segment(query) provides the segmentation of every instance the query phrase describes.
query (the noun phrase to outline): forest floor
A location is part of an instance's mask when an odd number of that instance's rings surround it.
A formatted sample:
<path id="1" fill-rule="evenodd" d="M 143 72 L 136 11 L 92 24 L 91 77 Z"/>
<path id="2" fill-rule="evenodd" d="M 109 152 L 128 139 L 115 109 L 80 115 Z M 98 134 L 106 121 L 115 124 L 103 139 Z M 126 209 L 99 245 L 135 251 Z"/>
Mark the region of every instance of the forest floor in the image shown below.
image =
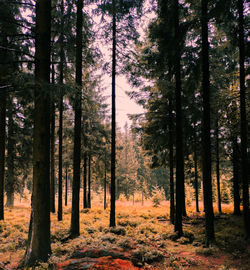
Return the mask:
<path id="1" fill-rule="evenodd" d="M 109 229 L 109 210 L 103 210 L 100 204 L 95 203 L 91 210 L 81 210 L 80 221 L 80 237 L 71 240 L 63 241 L 68 234 L 70 226 L 70 207 L 64 207 L 63 221 L 57 222 L 57 214 L 51 214 L 51 239 L 52 255 L 47 263 L 39 264 L 35 269 L 105 269 L 109 270 L 124 269 L 157 269 L 161 270 L 170 269 L 250 269 L 250 245 L 244 238 L 242 217 L 232 216 L 232 206 L 223 204 L 223 215 L 215 214 L 215 227 L 216 241 L 213 246 L 206 248 L 204 244 L 204 213 L 195 213 L 193 205 L 187 208 L 188 217 L 184 219 L 184 236 L 177 240 L 173 226 L 169 221 L 169 202 L 163 202 L 159 207 L 154 208 L 151 202 L 146 202 L 143 207 L 139 202 L 134 205 L 130 202 L 117 202 L 117 228 Z M 27 240 L 30 211 L 28 202 L 19 202 L 12 208 L 5 208 L 5 220 L 0 222 L 0 268 L 5 270 L 16 269 L 24 254 Z"/>

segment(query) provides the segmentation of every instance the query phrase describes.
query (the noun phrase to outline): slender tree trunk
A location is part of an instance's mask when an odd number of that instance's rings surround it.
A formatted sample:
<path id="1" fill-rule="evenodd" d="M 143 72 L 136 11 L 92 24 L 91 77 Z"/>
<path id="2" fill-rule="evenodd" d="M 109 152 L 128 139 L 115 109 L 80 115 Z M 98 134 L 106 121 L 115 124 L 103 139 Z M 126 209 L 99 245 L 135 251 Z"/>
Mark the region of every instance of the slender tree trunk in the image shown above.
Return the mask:
<path id="1" fill-rule="evenodd" d="M 68 169 L 66 166 L 65 175 L 65 206 L 67 206 L 68 196 Z"/>
<path id="2" fill-rule="evenodd" d="M 9 87 L 8 83 L 5 78 L 6 74 L 9 70 L 6 66 L 7 65 L 0 64 L 0 86 L 3 86 L 0 90 L 0 220 L 4 220 L 4 191 L 5 169 L 5 150 L 6 144 L 5 140 L 6 138 L 6 110 L 7 94 L 6 89 L 7 91 Z M 7 33 L 4 33 L 5 28 L 3 24 L 1 31 L 2 38 L 0 36 L 0 40 L 3 45 L 3 47 L 8 47 Z M 0 48 L 0 59 L 7 59 L 7 57 L 9 57 L 7 50 L 3 48 Z M 4 7 L 8 3 L 4 4 L 1 3 L 1 8 L 6 8 Z"/>
<path id="3" fill-rule="evenodd" d="M 217 198 L 218 210 L 220 214 L 222 213 L 221 204 L 221 199 L 220 182 L 220 163 L 219 146 L 219 133 L 218 120 L 218 116 L 217 114 L 216 125 L 215 131 L 216 143 L 216 170 L 217 188 Z M 218 112 L 217 113 L 218 115 Z"/>
<path id="4" fill-rule="evenodd" d="M 185 187 L 185 183 L 183 186 L 183 194 L 182 207 L 183 205 L 182 211 L 182 215 L 185 217 L 187 217 L 186 206 L 186 200 Z"/>
<path id="5" fill-rule="evenodd" d="M 84 155 L 84 159 L 83 162 L 84 160 L 83 175 L 83 208 L 88 208 L 87 199 L 87 154 L 85 151 Z"/>
<path id="6" fill-rule="evenodd" d="M 87 128 L 87 124 L 83 118 L 83 138 L 84 148 L 85 150 L 83 154 L 83 208 L 88 208 L 87 193 L 87 136 L 86 138 L 85 133 Z"/>
<path id="7" fill-rule="evenodd" d="M 233 186 L 234 204 L 234 215 L 238 215 L 238 217 L 241 213 L 240 208 L 240 201 L 239 182 L 239 151 L 238 147 L 237 136 L 233 135 L 233 153 L 232 157 L 233 169 Z"/>
<path id="8" fill-rule="evenodd" d="M 214 218 L 212 196 L 212 192 L 211 169 L 211 149 L 210 126 L 210 91 L 209 68 L 209 53 L 208 30 L 208 9 L 207 11 L 208 0 L 202 0 L 202 15 L 201 19 L 202 27 L 202 74 L 203 106 L 203 135 L 202 139 L 203 149 L 203 156 L 202 154 L 203 162 L 203 188 L 204 198 L 205 216 L 206 238 L 206 245 L 209 246 L 211 242 L 213 242 L 215 238 L 214 233 Z"/>
<path id="9" fill-rule="evenodd" d="M 53 213 L 55 213 L 55 99 L 54 101 L 55 97 L 53 91 L 51 94 L 51 99 L 50 118 L 50 166 L 50 211 Z M 54 64 L 52 64 L 52 84 L 55 84 L 55 73 Z M 52 60 L 53 62 L 53 58 L 52 56 Z"/>
<path id="10" fill-rule="evenodd" d="M 113 10 L 113 23 L 112 21 L 113 27 L 112 32 L 113 38 L 112 36 L 113 41 L 112 54 L 112 121 L 111 142 L 111 199 L 110 220 L 110 227 L 115 227 L 116 225 L 115 213 L 116 187 L 116 182 L 115 184 L 116 178 L 115 174 L 116 172 L 116 119 L 116 95 L 115 91 L 116 83 L 116 0 L 112 0 Z"/>
<path id="11" fill-rule="evenodd" d="M 239 52 L 240 74 L 240 105 L 241 127 L 241 152 L 242 172 L 243 194 L 243 213 L 245 229 L 246 237 L 250 239 L 250 226 L 249 203 L 249 172 L 247 146 L 248 141 L 247 138 L 247 130 L 246 107 L 246 98 L 245 75 L 245 54 L 244 31 L 244 17 L 243 12 L 244 8 L 243 4 L 243 0 L 238 0 L 239 25 Z"/>
<path id="12" fill-rule="evenodd" d="M 62 159 L 63 151 L 63 111 L 63 91 L 64 71 L 64 0 L 62 0 L 61 3 L 61 17 L 62 15 L 61 23 L 60 44 L 60 62 L 59 69 L 60 75 L 59 80 L 61 88 L 60 90 L 59 109 L 59 156 L 58 187 L 58 221 L 62 221 L 62 213 L 63 209 L 62 204 L 62 175 L 63 163 Z"/>
<path id="13" fill-rule="evenodd" d="M 6 94 L 5 89 L 1 89 L 0 96 L 0 220 L 4 220 L 4 183 L 5 165 L 5 147 L 6 127 Z"/>
<path id="14" fill-rule="evenodd" d="M 8 168 L 6 180 L 6 191 L 7 199 L 6 206 L 14 206 L 14 186 L 15 182 L 14 169 L 14 160 L 15 152 L 14 148 L 15 142 L 13 138 L 14 134 L 14 126 L 13 113 L 14 115 L 13 108 L 13 102 L 11 98 L 10 97 L 10 102 L 8 108 L 8 135 L 7 154 L 7 166 Z"/>
<path id="15" fill-rule="evenodd" d="M 173 225 L 175 222 L 175 209 L 174 182 L 174 165 L 173 146 L 173 120 L 172 109 L 173 111 L 172 104 L 172 100 L 173 99 L 169 98 L 169 161 L 170 179 L 170 221 Z"/>
<path id="16" fill-rule="evenodd" d="M 58 178 L 58 221 L 61 221 L 62 219 L 62 146 L 62 140 L 63 140 L 62 136 L 63 122 L 63 95 L 64 94 L 60 93 L 59 110 L 59 135 L 59 159 Z M 62 90 L 61 91 L 62 93 Z"/>
<path id="17" fill-rule="evenodd" d="M 32 217 L 31 231 L 29 236 L 29 240 L 26 253 L 24 259 L 24 266 L 32 266 L 38 261 L 42 261 L 46 262 L 51 253 L 50 240 L 50 177 L 50 168 L 49 164 L 50 158 L 50 142 L 49 138 L 50 134 L 50 128 L 48 119 L 50 119 L 49 114 L 50 98 L 48 92 L 48 85 L 50 81 L 50 37 L 51 5 L 51 1 L 46 1 L 36 0 L 36 40 L 35 63 L 35 79 L 36 83 L 35 94 L 34 122 L 33 153 L 33 181 L 32 204 Z"/>
<path id="18" fill-rule="evenodd" d="M 104 210 L 106 210 L 107 206 L 107 175 L 106 160 L 106 150 L 105 148 L 105 153 L 104 168 Z"/>
<path id="19" fill-rule="evenodd" d="M 74 237 L 80 234 L 79 214 L 80 180 L 80 174 L 81 152 L 81 117 L 82 113 L 81 108 L 81 98 L 82 76 L 82 38 L 83 16 L 83 0 L 77 0 L 77 17 L 76 34 L 77 32 L 76 41 L 76 83 L 78 88 L 75 97 L 75 102 L 74 106 L 75 112 L 74 140 L 73 173 L 72 208 L 71 221 L 71 236 Z"/>
<path id="20" fill-rule="evenodd" d="M 180 50 L 179 15 L 179 4 L 178 0 L 174 0 L 175 24 L 175 37 L 176 41 L 175 60 L 175 85 L 176 83 L 175 89 L 176 111 L 176 207 L 175 226 L 175 230 L 180 238 L 183 234 L 182 221 L 183 210 L 184 188 L 184 169 L 183 146 L 183 140 L 182 115 L 181 86 L 180 60 Z"/>
<path id="21" fill-rule="evenodd" d="M 88 165 L 88 208 L 91 208 L 91 157 L 89 154 Z"/>
<path id="22" fill-rule="evenodd" d="M 195 194 L 196 208 L 196 212 L 199 212 L 199 197 L 198 180 L 198 167 L 197 150 L 197 144 L 196 131 L 194 131 L 194 161 L 195 165 L 194 163 L 195 171 Z"/>

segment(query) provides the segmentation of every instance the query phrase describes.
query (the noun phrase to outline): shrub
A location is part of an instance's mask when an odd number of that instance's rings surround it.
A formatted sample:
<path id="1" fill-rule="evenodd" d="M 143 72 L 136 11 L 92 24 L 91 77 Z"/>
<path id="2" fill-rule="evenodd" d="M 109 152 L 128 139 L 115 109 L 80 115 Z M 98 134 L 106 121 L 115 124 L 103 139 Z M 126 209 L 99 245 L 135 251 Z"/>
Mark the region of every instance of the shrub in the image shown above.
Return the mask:
<path id="1" fill-rule="evenodd" d="M 152 199 L 153 205 L 153 207 L 158 207 L 163 200 L 165 200 L 165 193 L 163 189 L 164 188 L 158 188 L 160 187 L 157 186 L 153 187 L 151 201 Z"/>
<path id="2" fill-rule="evenodd" d="M 149 263 L 158 262 L 162 260 L 164 256 L 163 256 L 162 252 L 159 251 L 155 249 L 148 247 L 141 246 L 133 252 L 133 258 L 132 260 L 135 265 L 140 266 L 144 264 L 145 263 Z"/>

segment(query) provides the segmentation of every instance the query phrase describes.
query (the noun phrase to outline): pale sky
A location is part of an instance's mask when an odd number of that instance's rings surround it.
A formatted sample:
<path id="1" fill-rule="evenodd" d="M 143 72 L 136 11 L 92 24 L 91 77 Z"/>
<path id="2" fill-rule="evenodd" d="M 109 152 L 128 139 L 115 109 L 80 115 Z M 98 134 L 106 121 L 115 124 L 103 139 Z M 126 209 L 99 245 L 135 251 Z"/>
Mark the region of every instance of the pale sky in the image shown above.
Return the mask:
<path id="1" fill-rule="evenodd" d="M 117 76 L 116 79 L 116 121 L 119 127 L 123 129 L 126 122 L 127 122 L 130 126 L 131 122 L 126 114 L 130 114 L 143 113 L 143 108 L 135 103 L 134 101 L 129 98 L 125 92 L 128 91 L 132 90 L 131 86 L 128 84 L 126 78 L 123 76 Z M 107 80 L 105 80 L 105 84 L 106 88 L 104 95 L 106 96 L 106 95 L 110 97 L 110 99 L 106 101 L 109 103 L 107 104 L 111 104 L 111 83 L 111 79 L 107 78 Z M 111 106 L 110 107 L 110 113 L 111 111 Z"/>

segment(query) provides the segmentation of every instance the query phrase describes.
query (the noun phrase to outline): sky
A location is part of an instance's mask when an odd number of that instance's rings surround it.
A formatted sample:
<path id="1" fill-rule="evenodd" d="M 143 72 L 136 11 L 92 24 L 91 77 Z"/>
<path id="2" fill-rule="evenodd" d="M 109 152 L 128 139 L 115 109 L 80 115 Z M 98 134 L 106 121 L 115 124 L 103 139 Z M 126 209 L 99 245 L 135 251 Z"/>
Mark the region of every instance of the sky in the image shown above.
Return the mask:
<path id="1" fill-rule="evenodd" d="M 130 126 L 132 122 L 128 119 L 128 114 L 132 114 L 143 113 L 143 108 L 137 104 L 136 105 L 135 101 L 130 99 L 126 93 L 126 91 L 128 91 L 132 90 L 131 86 L 128 83 L 125 77 L 123 76 L 117 76 L 116 79 L 116 118 L 117 126 L 123 129 L 126 123 Z M 105 83 L 106 89 L 104 93 L 104 96 L 109 96 L 109 98 L 107 101 L 108 104 L 111 104 L 111 80 L 112 79 L 109 78 L 105 79 Z M 110 112 L 111 114 L 111 106 L 109 106 Z"/>

